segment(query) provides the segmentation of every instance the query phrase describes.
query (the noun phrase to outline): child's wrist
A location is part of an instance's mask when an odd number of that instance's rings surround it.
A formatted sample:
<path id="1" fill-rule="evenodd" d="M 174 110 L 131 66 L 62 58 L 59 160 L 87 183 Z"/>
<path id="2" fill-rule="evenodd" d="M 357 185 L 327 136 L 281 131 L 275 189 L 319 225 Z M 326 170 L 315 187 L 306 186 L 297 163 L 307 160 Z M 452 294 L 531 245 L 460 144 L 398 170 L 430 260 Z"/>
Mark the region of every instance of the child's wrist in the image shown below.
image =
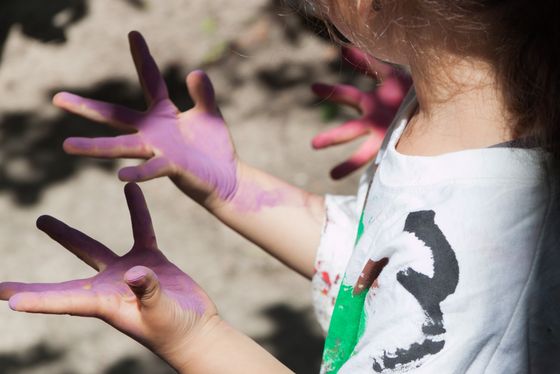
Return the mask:
<path id="1" fill-rule="evenodd" d="M 184 350 L 179 360 L 173 362 L 167 361 L 178 373 L 183 374 L 244 373 L 293 373 L 249 337 L 235 329 L 216 315 L 210 318 L 205 325 L 189 336 Z"/>
<path id="2" fill-rule="evenodd" d="M 249 180 L 252 176 L 251 168 L 245 163 L 239 160 L 238 159 L 236 166 L 236 177 L 235 186 L 227 196 L 221 196 L 216 192 L 210 195 L 202 204 L 208 211 L 215 215 L 219 211 L 235 205 L 240 196 L 243 192 L 241 186 Z"/>
<path id="3" fill-rule="evenodd" d="M 179 342 L 175 342 L 172 348 L 160 350 L 156 349 L 155 352 L 172 367 L 179 373 L 198 373 L 201 372 L 192 369 L 201 367 L 201 363 L 210 358 L 205 357 L 212 354 L 212 347 L 216 340 L 220 339 L 223 334 L 223 330 L 225 329 L 223 320 L 217 315 L 212 315 L 207 320 L 196 327 L 186 336 Z"/>
<path id="4" fill-rule="evenodd" d="M 194 201 L 212 213 L 216 209 L 228 204 L 236 197 L 239 187 L 239 181 L 241 180 L 242 170 L 246 167 L 238 158 L 235 162 L 235 176 L 228 176 L 227 180 L 223 184 L 225 187 L 220 188 L 220 185 L 211 185 L 202 181 L 193 181 L 193 177 L 187 171 L 180 169 L 168 176 L 172 181 L 180 190 Z"/>

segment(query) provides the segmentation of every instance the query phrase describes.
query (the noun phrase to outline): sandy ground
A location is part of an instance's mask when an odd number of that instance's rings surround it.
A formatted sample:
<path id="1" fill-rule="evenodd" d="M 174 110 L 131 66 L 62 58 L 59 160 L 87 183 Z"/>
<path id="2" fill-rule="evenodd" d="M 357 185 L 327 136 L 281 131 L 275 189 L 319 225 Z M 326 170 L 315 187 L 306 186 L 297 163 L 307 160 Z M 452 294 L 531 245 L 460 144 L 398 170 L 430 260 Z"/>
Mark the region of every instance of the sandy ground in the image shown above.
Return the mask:
<path id="1" fill-rule="evenodd" d="M 328 178 L 328 170 L 354 147 L 315 152 L 308 144 L 315 133 L 342 120 L 340 116 L 329 123 L 324 122 L 325 107 L 315 101 L 308 88 L 311 81 L 357 81 L 356 74 L 343 69 L 336 58 L 337 49 L 308 30 L 297 15 L 268 0 L 172 0 L 162 1 L 120 0 L 4 0 L 0 6 L 0 280 L 57 281 L 90 276 L 92 271 L 33 227 L 37 216 L 49 213 L 90 234 L 122 254 L 131 246 L 131 232 L 121 184 L 115 176 L 121 162 L 99 161 L 67 156 L 61 152 L 62 139 L 70 135 L 106 135 L 106 129 L 58 111 L 49 104 L 51 95 L 62 89 L 88 96 L 142 108 L 143 101 L 128 52 L 126 33 L 134 28 L 143 32 L 180 107 L 187 108 L 190 103 L 184 88 L 184 75 L 194 68 L 205 67 L 214 81 L 223 113 L 229 124 L 240 156 L 248 162 L 314 192 L 353 193 L 357 177 L 334 183 Z M 166 178 L 142 184 L 153 215 L 159 244 L 168 257 L 197 280 L 215 301 L 224 318 L 262 344 L 298 373 L 316 372 L 323 342 L 311 308 L 309 283 L 245 241 L 186 198 Z M 0 373 L 106 373 L 171 373 L 171 369 L 136 343 L 98 321 L 70 317 L 15 314 L 4 303 L 0 305 Z"/>

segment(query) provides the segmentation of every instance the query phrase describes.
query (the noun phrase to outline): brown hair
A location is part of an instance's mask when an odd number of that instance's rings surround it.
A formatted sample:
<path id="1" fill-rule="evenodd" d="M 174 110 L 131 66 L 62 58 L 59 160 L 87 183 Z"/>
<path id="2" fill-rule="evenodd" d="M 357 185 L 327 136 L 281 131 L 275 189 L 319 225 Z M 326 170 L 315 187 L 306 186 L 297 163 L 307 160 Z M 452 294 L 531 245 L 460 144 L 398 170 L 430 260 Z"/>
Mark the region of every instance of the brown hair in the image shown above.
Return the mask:
<path id="1" fill-rule="evenodd" d="M 356 6 L 357 0 L 311 0 L 312 4 L 325 14 L 336 12 L 347 20 L 348 26 L 355 35 L 353 39 L 361 42 L 358 46 L 368 50 L 380 33 L 396 42 L 405 41 L 411 45 L 412 55 L 407 57 L 412 62 L 431 48 L 443 48 L 458 56 L 482 58 L 494 68 L 507 108 L 513 117 L 512 129 L 516 137 L 530 136 L 537 141 L 538 145 L 551 152 L 556 160 L 560 159 L 560 0 L 368 0 L 380 26 L 367 24 L 367 17 L 360 26 Z M 429 65 L 420 68 L 429 69 Z"/>

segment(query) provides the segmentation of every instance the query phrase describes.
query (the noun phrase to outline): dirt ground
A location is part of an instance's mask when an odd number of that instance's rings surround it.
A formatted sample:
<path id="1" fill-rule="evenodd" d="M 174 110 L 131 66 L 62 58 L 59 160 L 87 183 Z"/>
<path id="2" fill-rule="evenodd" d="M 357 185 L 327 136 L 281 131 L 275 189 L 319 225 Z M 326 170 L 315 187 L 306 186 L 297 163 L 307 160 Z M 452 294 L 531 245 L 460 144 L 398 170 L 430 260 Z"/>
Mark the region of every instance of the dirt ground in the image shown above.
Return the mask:
<path id="1" fill-rule="evenodd" d="M 229 123 L 240 158 L 316 193 L 354 193 L 357 176 L 336 183 L 330 180 L 327 172 L 357 145 L 316 152 L 308 145 L 314 133 L 340 122 L 346 114 L 333 116 L 329 107 L 315 101 L 308 87 L 314 81 L 359 83 L 358 74 L 341 66 L 337 49 L 325 38 L 314 35 L 311 24 L 275 0 L 48 0 L 3 0 L 0 6 L 0 259 L 0 280 L 59 281 L 92 275 L 90 269 L 34 228 L 37 216 L 48 213 L 90 234 L 122 254 L 131 246 L 131 232 L 121 184 L 115 174 L 123 162 L 103 161 L 67 156 L 61 150 L 61 142 L 70 135 L 95 136 L 109 133 L 106 129 L 55 109 L 49 103 L 54 92 L 65 90 L 142 109 L 143 100 L 129 54 L 126 35 L 129 30 L 140 30 L 147 39 L 170 88 L 171 95 L 182 109 L 191 104 L 184 87 L 185 73 L 203 66 L 213 79 L 223 114 Z M 310 305 L 310 284 L 225 227 L 183 195 L 165 178 L 142 184 L 153 218 L 160 246 L 171 260 L 197 280 L 212 297 L 224 318 L 262 344 L 297 373 L 317 372 L 323 340 Z M 143 347 L 98 321 L 62 316 L 25 315 L 11 312 L 5 302 L 0 305 L 0 374 L 169 373 L 173 371 Z"/>

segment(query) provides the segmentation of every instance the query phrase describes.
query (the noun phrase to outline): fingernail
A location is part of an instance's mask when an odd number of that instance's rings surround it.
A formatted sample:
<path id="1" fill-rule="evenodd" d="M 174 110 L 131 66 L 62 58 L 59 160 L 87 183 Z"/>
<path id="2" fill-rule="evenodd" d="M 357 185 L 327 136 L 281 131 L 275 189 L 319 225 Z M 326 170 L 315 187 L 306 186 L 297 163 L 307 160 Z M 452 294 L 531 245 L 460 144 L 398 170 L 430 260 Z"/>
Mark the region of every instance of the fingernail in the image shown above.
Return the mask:
<path id="1" fill-rule="evenodd" d="M 17 306 L 18 302 L 20 298 L 19 295 L 16 294 L 9 299 L 8 304 L 11 310 L 16 311 L 18 311 Z"/>
<path id="2" fill-rule="evenodd" d="M 135 173 L 135 169 L 133 168 L 126 167 L 121 169 L 118 172 L 118 178 L 122 181 L 129 182 L 133 182 L 137 181 L 137 173 Z"/>
<path id="3" fill-rule="evenodd" d="M 57 93 L 54 97 L 53 100 L 59 103 L 78 104 L 81 102 L 81 98 L 79 96 L 66 92 L 59 92 L 61 93 Z"/>
<path id="4" fill-rule="evenodd" d="M 312 147 L 316 149 L 322 148 L 323 147 L 328 144 L 329 140 L 329 139 L 321 135 L 319 135 L 312 139 Z"/>
<path id="5" fill-rule="evenodd" d="M 129 284 L 134 286 L 138 286 L 142 284 L 147 274 L 146 269 L 136 267 L 131 269 L 126 273 L 125 277 L 126 277 L 125 281 Z"/>
<path id="6" fill-rule="evenodd" d="M 86 149 L 91 148 L 89 141 L 84 139 L 74 138 L 69 138 L 64 141 L 63 146 L 69 147 L 77 149 Z"/>

